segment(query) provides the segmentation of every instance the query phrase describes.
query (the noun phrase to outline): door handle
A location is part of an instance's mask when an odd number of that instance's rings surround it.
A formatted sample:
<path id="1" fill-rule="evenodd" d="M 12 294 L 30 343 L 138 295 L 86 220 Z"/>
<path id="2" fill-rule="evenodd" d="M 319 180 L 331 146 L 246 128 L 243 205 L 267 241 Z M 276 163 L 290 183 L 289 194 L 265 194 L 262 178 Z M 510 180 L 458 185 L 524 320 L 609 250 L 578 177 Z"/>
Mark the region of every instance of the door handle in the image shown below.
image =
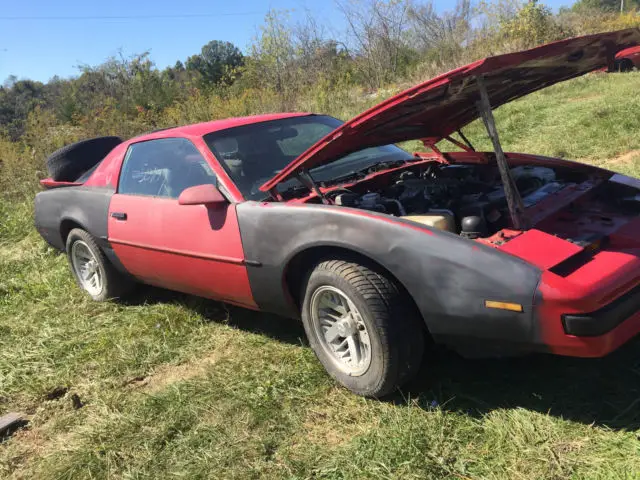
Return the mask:
<path id="1" fill-rule="evenodd" d="M 123 212 L 111 212 L 110 216 L 118 220 L 125 221 L 127 218 L 127 214 Z"/>

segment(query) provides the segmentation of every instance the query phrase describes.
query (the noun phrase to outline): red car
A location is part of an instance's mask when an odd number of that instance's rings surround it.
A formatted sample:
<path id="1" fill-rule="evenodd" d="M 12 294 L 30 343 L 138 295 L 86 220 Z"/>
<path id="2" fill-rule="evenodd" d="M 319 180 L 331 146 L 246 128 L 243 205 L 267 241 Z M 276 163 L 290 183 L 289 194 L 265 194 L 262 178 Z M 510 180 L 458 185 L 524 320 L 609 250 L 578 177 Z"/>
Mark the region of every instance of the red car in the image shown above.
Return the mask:
<path id="1" fill-rule="evenodd" d="M 529 154 L 503 153 L 491 109 L 534 91 L 606 66 L 612 45 L 622 48 L 640 43 L 640 31 L 635 29 L 566 40 L 527 51 L 481 60 L 411 88 L 344 123 L 329 116 L 297 113 L 236 118 L 156 131 L 124 142 L 110 137 L 80 142 L 52 155 L 49 165 L 53 178 L 41 182 L 47 188 L 35 198 L 35 226 L 48 243 L 66 252 L 78 284 L 97 301 L 122 296 L 135 281 L 211 298 L 248 308 L 302 319 L 311 346 L 329 373 L 356 394 L 378 397 L 392 392 L 415 374 L 426 346 L 433 342 L 448 346 L 465 355 L 505 355 L 539 352 L 586 357 L 604 357 L 640 332 L 640 181 L 591 166 Z M 495 148 L 492 152 L 477 152 L 460 129 L 481 117 Z M 393 144 L 419 138 L 431 151 L 412 155 Z M 441 139 L 456 145 L 459 151 L 440 151 Z"/>

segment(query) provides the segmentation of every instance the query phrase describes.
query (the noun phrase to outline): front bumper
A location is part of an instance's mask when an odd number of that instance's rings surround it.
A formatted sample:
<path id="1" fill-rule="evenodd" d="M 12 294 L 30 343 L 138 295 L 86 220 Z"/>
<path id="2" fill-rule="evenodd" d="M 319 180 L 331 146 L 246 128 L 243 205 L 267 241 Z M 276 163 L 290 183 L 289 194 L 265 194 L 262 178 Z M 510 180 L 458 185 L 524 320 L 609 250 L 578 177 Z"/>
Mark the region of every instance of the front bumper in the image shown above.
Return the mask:
<path id="1" fill-rule="evenodd" d="M 596 259 L 590 267 L 595 274 L 596 267 L 601 276 L 588 278 L 580 277 L 580 284 L 567 278 L 561 278 L 549 272 L 543 273 L 537 296 L 535 309 L 539 327 L 539 336 L 548 351 L 555 354 L 582 357 L 602 357 L 614 351 L 640 333 L 640 281 L 637 251 L 627 253 L 624 259 L 618 251 L 617 264 L 613 262 L 614 256 L 599 260 L 610 260 L 599 265 Z M 608 267 L 606 273 L 602 268 L 605 264 Z"/>
<path id="2" fill-rule="evenodd" d="M 566 314 L 562 316 L 562 321 L 565 333 L 571 335 L 585 337 L 595 337 L 604 335 L 610 332 L 627 320 L 631 318 L 640 311 L 640 286 L 638 286 L 597 311 L 589 313 L 584 313 Z"/>
<path id="3" fill-rule="evenodd" d="M 567 334 L 565 340 L 551 346 L 551 351 L 556 354 L 563 355 L 581 357 L 603 357 L 613 352 L 635 337 L 640 333 L 640 311 L 637 311 L 635 314 L 621 322 L 619 325 L 603 334 L 595 336 L 580 336 Z"/>

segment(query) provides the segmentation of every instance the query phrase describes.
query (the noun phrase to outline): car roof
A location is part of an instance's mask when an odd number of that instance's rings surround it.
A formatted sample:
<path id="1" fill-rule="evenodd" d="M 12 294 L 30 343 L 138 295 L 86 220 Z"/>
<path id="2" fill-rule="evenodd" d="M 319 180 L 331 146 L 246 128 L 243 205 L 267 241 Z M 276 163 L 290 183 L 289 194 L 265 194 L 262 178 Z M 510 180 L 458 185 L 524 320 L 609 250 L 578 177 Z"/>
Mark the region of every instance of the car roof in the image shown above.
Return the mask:
<path id="1" fill-rule="evenodd" d="M 247 125 L 283 119 L 312 115 L 311 113 L 301 112 L 291 112 L 287 113 L 274 113 L 240 117 L 236 117 L 169 128 L 159 130 L 149 133 L 141 135 L 130 140 L 131 143 L 160 138 L 175 137 L 200 137 L 210 133 L 236 127 Z"/>

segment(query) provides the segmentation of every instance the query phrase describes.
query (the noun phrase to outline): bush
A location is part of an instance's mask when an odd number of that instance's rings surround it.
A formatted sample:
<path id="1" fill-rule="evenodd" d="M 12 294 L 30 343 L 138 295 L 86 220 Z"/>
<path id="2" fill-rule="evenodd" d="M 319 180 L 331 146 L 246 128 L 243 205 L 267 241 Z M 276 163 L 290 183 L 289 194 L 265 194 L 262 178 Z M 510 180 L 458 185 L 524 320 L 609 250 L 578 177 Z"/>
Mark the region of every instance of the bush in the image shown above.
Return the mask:
<path id="1" fill-rule="evenodd" d="M 470 0 L 461 0 L 453 11 L 438 13 L 427 0 L 355 0 L 343 5 L 343 14 L 352 23 L 341 39 L 330 38 L 316 20 L 311 17 L 292 25 L 286 12 L 270 11 L 247 57 L 241 58 L 235 46 L 213 41 L 204 47 L 221 46 L 225 49 L 205 48 L 201 54 L 191 57 L 187 69 L 181 61 L 163 70 L 158 70 L 145 53 L 127 58 L 121 55 L 94 67 L 83 67 L 79 76 L 71 79 L 54 78 L 46 84 L 10 78 L 0 90 L 0 135 L 4 134 L 1 147 L 3 195 L 20 195 L 20 189 L 12 179 L 18 178 L 31 185 L 44 175 L 44 158 L 56 149 L 82 138 L 103 135 L 115 135 L 127 138 L 153 129 L 237 116 L 283 111 L 323 112 L 345 120 L 399 90 L 398 82 L 417 82 L 483 57 L 526 48 L 573 35 L 640 26 L 640 17 L 635 10 L 616 15 L 604 9 L 582 8 L 565 9 L 557 15 L 537 1 L 499 0 L 472 8 Z M 202 63 L 207 55 L 209 70 Z"/>

